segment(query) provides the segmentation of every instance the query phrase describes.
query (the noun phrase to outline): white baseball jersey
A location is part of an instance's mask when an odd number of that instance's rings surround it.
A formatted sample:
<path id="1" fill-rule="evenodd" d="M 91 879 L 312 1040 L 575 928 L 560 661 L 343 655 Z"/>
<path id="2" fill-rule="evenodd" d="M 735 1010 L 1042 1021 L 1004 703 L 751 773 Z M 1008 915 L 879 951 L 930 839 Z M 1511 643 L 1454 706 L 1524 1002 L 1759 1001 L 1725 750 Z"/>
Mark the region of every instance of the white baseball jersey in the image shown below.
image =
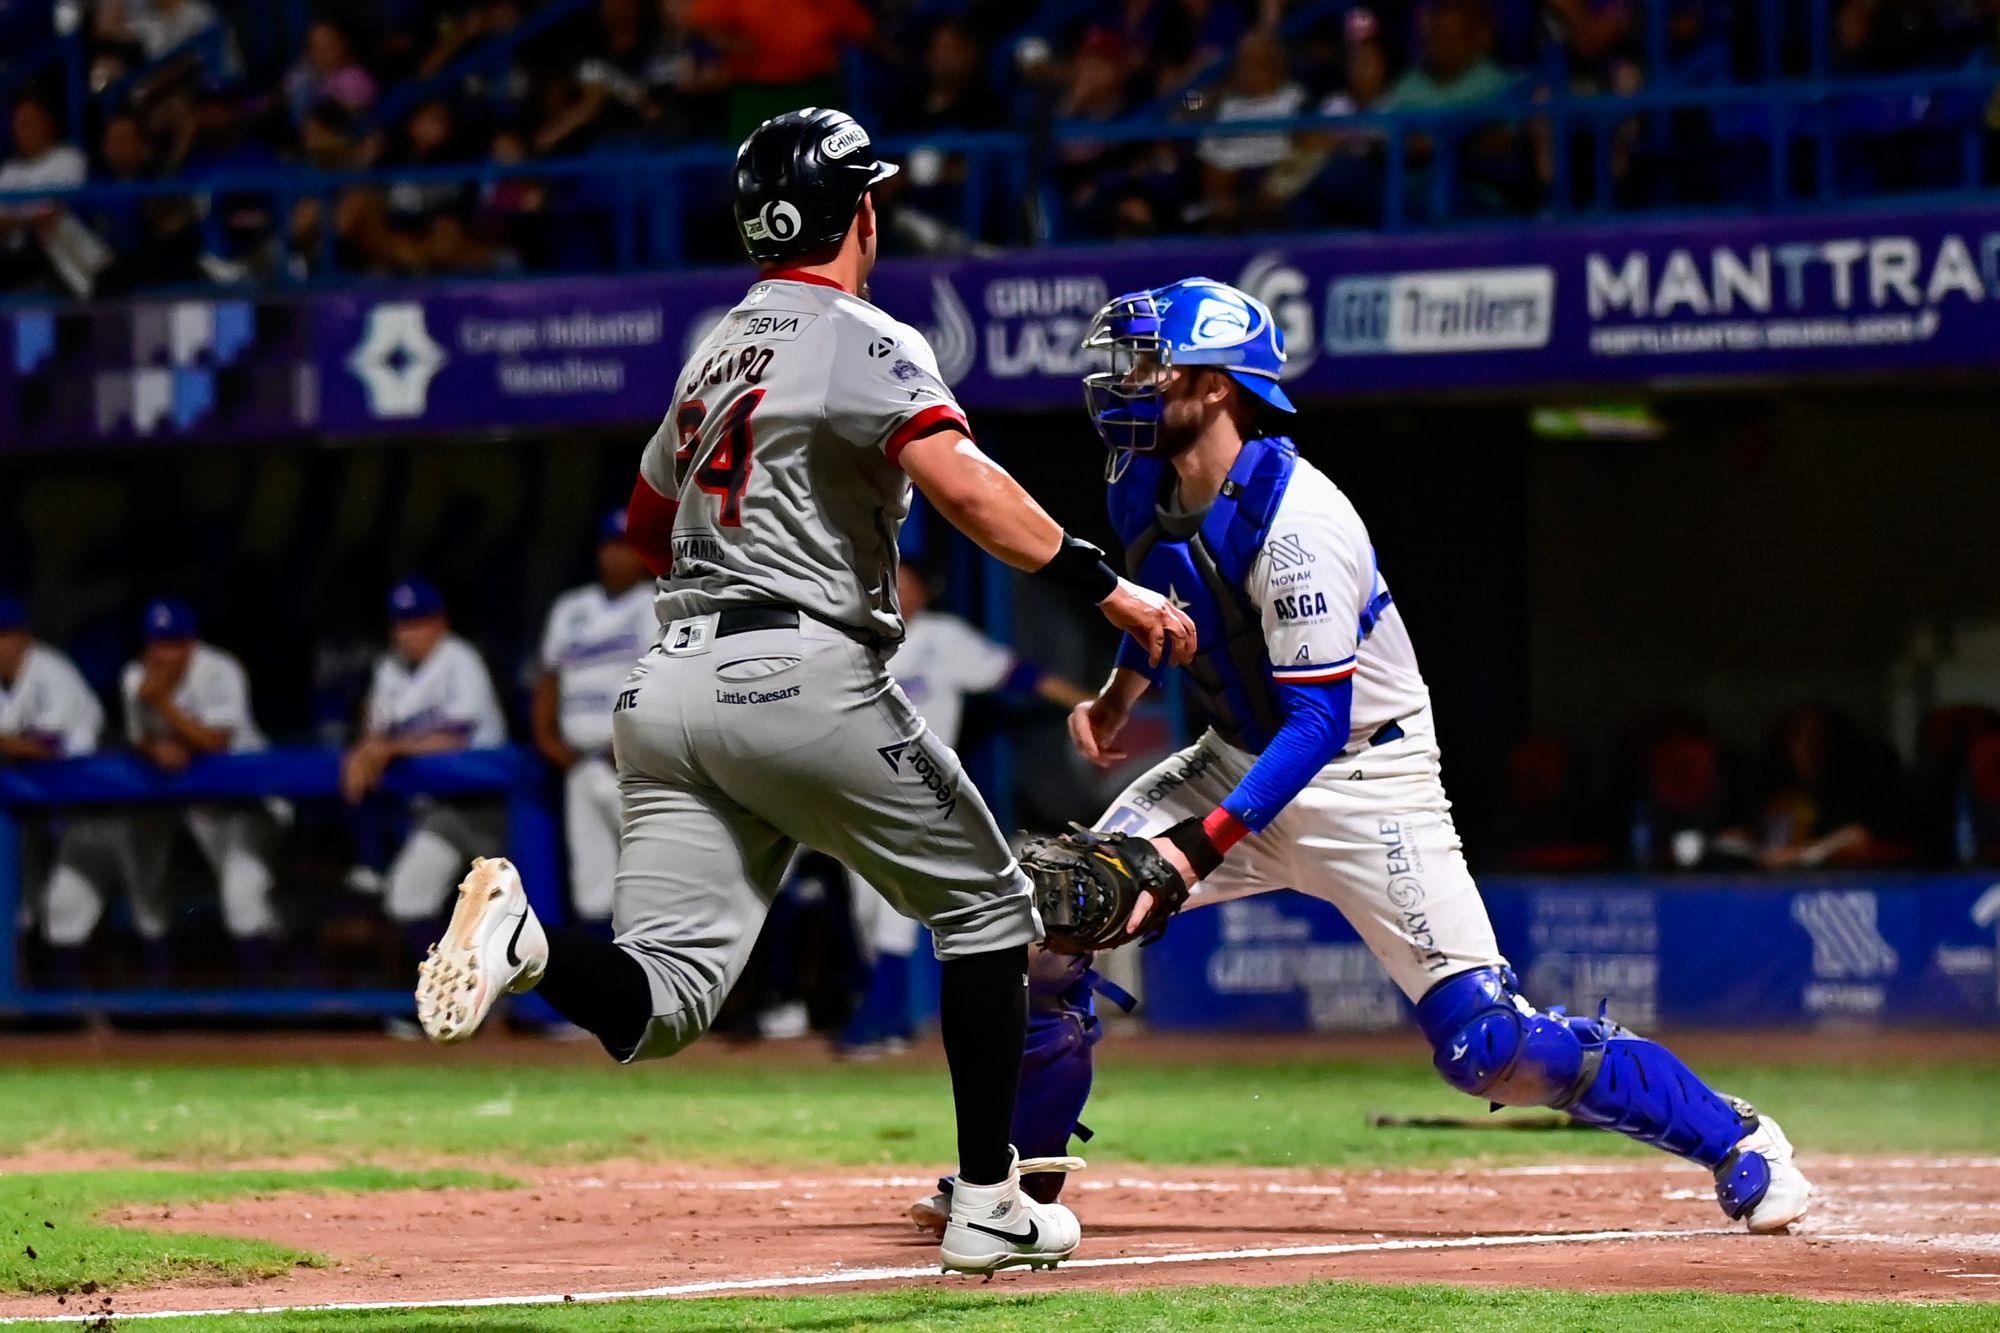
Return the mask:
<path id="1" fill-rule="evenodd" d="M 97 747 L 104 720 L 103 707 L 71 660 L 59 650 L 38 641 L 29 645 L 13 684 L 0 683 L 0 734 L 33 739 L 52 746 L 62 758 L 91 753 Z"/>
<path id="2" fill-rule="evenodd" d="M 263 751 L 268 745 L 253 717 L 247 673 L 235 656 L 202 641 L 194 644 L 189 662 L 171 697 L 174 705 L 204 726 L 224 729 L 230 734 L 229 753 Z M 124 666 L 121 683 L 128 740 L 135 746 L 146 740 L 172 736 L 172 732 L 163 719 L 137 696 L 146 671 L 142 662 L 135 660 Z"/>
<path id="3" fill-rule="evenodd" d="M 942 423 L 965 429 L 965 419 L 922 336 L 865 301 L 821 280 L 771 278 L 759 281 L 696 348 L 680 378 L 671 409 L 642 456 L 641 473 L 656 492 L 679 500 L 670 576 L 663 583 L 658 616 L 663 623 L 733 605 L 785 602 L 866 637 L 897 641 L 903 629 L 896 601 L 897 533 L 908 511 L 909 484 L 895 462 L 908 441 Z"/>
<path id="4" fill-rule="evenodd" d="M 1252 602 L 1261 609 L 1267 651 L 1275 681 L 1307 684 L 1353 676 L 1350 736 L 1362 743 L 1382 726 L 1427 709 L 1429 698 L 1402 615 L 1388 596 L 1365 525 L 1348 497 L 1319 469 L 1299 459 L 1245 585 Z"/>
<path id="5" fill-rule="evenodd" d="M 413 667 L 392 651 L 378 659 L 367 704 L 366 723 L 368 732 L 399 737 L 446 731 L 460 734 L 469 748 L 488 748 L 504 744 L 507 732 L 491 678 L 478 651 L 456 634 L 446 636 L 424 660 Z"/>
<path id="6" fill-rule="evenodd" d="M 957 747 L 966 695 L 996 690 L 1005 682 L 1016 663 L 1015 655 L 960 618 L 945 613 L 926 611 L 908 618 L 904 641 L 889 663 L 889 670 L 929 728 L 946 746 Z"/>
<path id="7" fill-rule="evenodd" d="M 654 613 L 655 590 L 649 579 L 613 599 L 598 582 L 563 593 L 550 608 L 541 647 L 541 668 L 558 679 L 559 725 L 565 743 L 582 753 L 606 753 L 611 747 L 611 709 L 635 662 L 659 637 L 659 624 Z"/>

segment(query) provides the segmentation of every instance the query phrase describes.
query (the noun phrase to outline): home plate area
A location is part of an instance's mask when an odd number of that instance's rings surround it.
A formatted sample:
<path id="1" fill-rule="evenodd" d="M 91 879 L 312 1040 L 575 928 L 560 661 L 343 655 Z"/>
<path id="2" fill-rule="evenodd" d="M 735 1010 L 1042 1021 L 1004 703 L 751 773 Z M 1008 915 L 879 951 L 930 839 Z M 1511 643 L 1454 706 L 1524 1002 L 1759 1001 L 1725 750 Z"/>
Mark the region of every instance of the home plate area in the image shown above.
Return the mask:
<path id="1" fill-rule="evenodd" d="M 2000 1298 L 2000 1158 L 1806 1158 L 1819 1192 L 1813 1214 L 1791 1235 L 1758 1238 L 1724 1226 L 1703 1176 L 1677 1163 L 1558 1165 L 1418 1172 L 1098 1168 L 1071 1178 L 1067 1194 L 1085 1223 L 1078 1259 L 1053 1273 L 1006 1272 L 995 1283 L 1009 1290 L 1206 1283 L 1273 1284 L 1319 1279 L 1504 1285 L 1614 1291 L 1687 1289 L 1926 1301 Z M 909 1201 L 932 1186 L 928 1177 L 839 1172 L 785 1175 L 606 1164 L 522 1173 L 528 1188 L 257 1201 L 125 1212 L 115 1220 L 142 1227 L 258 1236 L 332 1257 L 333 1264 L 247 1287 L 183 1285 L 120 1293 L 120 1319 L 147 1312 L 392 1304 L 522 1304 L 646 1295 L 702 1295 L 968 1283 L 935 1272 L 935 1243 L 902 1219 Z M 49 1296 L 0 1301 L 0 1316 L 64 1315 Z"/>

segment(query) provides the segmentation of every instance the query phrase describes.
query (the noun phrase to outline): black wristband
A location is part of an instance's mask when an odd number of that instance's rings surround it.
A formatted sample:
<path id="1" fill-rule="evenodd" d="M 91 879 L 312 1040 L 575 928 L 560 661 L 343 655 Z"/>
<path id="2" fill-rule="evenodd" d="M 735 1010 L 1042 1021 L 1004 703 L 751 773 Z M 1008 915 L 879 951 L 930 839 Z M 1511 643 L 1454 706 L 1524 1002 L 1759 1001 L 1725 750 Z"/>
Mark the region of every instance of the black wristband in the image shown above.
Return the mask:
<path id="1" fill-rule="evenodd" d="M 1085 595 L 1094 603 L 1101 602 L 1115 591 L 1120 575 L 1104 560 L 1104 552 L 1094 545 L 1065 533 L 1060 546 L 1049 562 L 1036 572 L 1061 586 Z"/>
<path id="2" fill-rule="evenodd" d="M 1169 827 L 1160 835 L 1178 849 L 1187 859 L 1198 882 L 1211 874 L 1223 863 L 1224 854 L 1211 838 L 1201 818 L 1189 817 Z"/>

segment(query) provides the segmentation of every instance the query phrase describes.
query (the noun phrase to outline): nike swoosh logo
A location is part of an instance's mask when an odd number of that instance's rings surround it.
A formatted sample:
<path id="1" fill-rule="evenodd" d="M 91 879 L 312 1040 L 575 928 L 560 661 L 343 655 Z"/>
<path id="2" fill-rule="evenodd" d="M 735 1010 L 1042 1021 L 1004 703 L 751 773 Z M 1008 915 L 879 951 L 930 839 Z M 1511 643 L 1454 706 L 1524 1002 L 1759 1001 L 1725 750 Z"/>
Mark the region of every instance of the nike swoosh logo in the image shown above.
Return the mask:
<path id="1" fill-rule="evenodd" d="M 1030 1219 L 1025 1232 L 1009 1232 L 972 1222 L 966 1222 L 962 1224 L 973 1230 L 1020 1245 L 1033 1246 L 1039 1241 L 1039 1233 L 1037 1225 Z"/>
<path id="2" fill-rule="evenodd" d="M 517 915 L 515 927 L 506 949 L 506 956 L 509 966 L 518 967 L 523 963 L 517 953 L 517 946 L 523 930 L 527 913 L 525 908 Z"/>

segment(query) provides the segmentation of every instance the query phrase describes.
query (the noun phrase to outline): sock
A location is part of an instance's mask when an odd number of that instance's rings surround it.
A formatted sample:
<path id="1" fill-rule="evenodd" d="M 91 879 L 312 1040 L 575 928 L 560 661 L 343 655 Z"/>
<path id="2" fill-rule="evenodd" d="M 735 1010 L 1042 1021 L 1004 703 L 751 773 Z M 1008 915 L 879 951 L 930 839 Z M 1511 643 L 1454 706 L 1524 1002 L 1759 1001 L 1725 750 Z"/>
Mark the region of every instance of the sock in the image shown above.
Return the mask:
<path id="1" fill-rule="evenodd" d="M 1004 1181 L 1010 1168 L 1009 1134 L 1025 1043 L 1027 1008 L 1027 947 L 1023 945 L 943 962 L 940 1015 L 943 1042 L 952 1080 L 957 1119 L 960 1178 L 977 1186 Z"/>
<path id="2" fill-rule="evenodd" d="M 593 1033 L 615 1057 L 626 1059 L 639 1044 L 652 1017 L 652 992 L 644 967 L 616 944 L 587 929 L 548 930 L 549 959 L 535 992 L 568 1021 Z"/>

